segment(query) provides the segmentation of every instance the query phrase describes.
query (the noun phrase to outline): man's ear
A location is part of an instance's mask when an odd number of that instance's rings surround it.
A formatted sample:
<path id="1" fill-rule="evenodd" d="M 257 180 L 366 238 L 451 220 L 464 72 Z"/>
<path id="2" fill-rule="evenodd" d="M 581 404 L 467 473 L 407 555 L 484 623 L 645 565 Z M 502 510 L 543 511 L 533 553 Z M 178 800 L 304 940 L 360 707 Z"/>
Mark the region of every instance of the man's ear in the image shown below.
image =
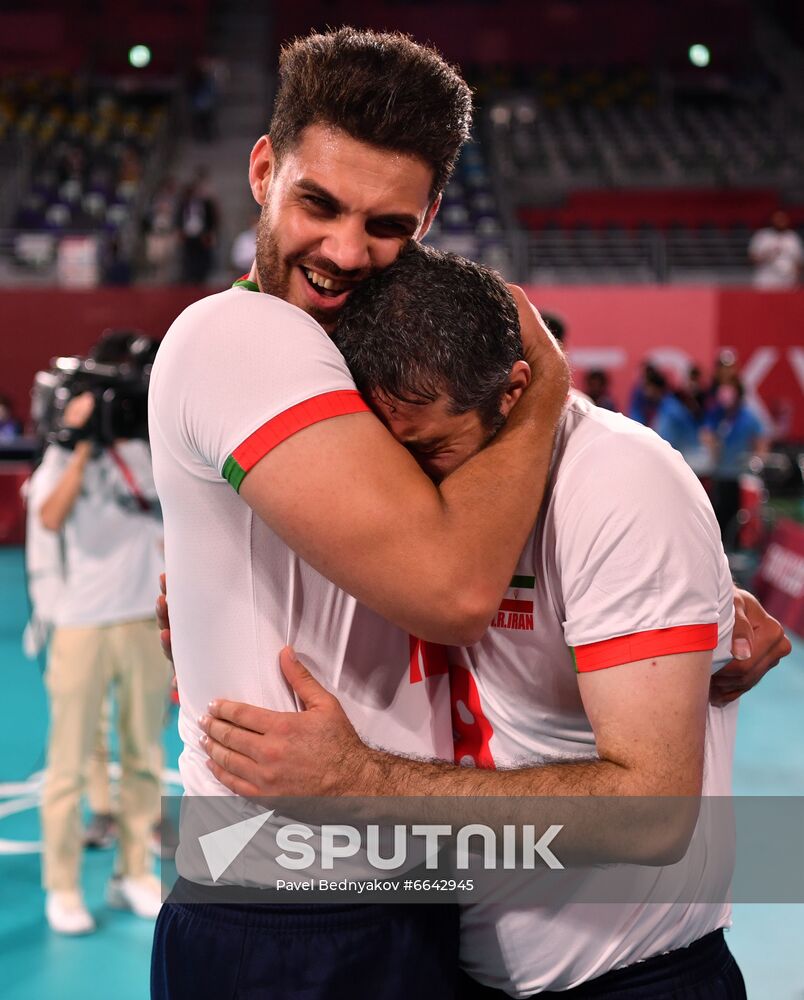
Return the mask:
<path id="1" fill-rule="evenodd" d="M 513 366 L 509 375 L 508 384 L 501 400 L 500 411 L 503 417 L 507 418 L 510 413 L 531 381 L 531 368 L 524 360 L 518 360 Z"/>
<path id="2" fill-rule="evenodd" d="M 418 240 L 422 240 L 429 230 L 432 223 L 437 213 L 443 196 L 439 193 L 428 209 L 422 224 L 415 238 Z"/>
<path id="3" fill-rule="evenodd" d="M 255 144 L 250 154 L 249 181 L 253 196 L 258 204 L 264 205 L 271 180 L 276 166 L 276 160 L 269 135 L 263 135 Z"/>

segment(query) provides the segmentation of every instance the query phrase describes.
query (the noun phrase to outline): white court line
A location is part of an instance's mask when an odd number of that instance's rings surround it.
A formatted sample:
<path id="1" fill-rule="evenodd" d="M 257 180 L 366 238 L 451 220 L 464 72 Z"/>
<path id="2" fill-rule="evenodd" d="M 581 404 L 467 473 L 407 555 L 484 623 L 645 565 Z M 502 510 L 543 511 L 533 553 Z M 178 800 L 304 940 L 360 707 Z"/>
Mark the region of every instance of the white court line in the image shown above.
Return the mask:
<path id="1" fill-rule="evenodd" d="M 0 783 L 0 799 L 5 799 L 0 804 L 0 820 L 22 812 L 40 808 L 44 771 L 36 771 L 26 781 Z M 41 853 L 43 846 L 41 841 L 28 841 L 0 838 L 0 856 L 15 856 Z M 174 769 L 164 768 L 161 777 L 165 785 L 182 788 L 180 773 Z M 119 780 L 121 768 L 118 762 L 110 762 L 108 766 L 110 779 Z"/>
<path id="2" fill-rule="evenodd" d="M 41 841 L 21 841 L 4 839 L 0 838 L 0 855 L 16 855 L 41 853 L 42 845 Z M 30 809 L 38 808 L 40 800 L 38 795 L 34 797 L 19 797 L 0 804 L 0 819 Z"/>

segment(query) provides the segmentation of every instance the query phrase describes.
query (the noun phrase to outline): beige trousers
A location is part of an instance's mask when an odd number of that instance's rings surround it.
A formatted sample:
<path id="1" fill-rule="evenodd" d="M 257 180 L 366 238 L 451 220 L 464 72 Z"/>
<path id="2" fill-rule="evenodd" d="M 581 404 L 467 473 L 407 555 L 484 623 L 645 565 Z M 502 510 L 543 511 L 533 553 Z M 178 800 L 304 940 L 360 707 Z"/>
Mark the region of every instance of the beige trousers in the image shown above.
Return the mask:
<path id="1" fill-rule="evenodd" d="M 80 799 L 85 789 L 89 764 L 97 739 L 103 704 L 110 685 L 114 683 L 118 709 L 121 775 L 119 817 L 120 836 L 117 872 L 134 876 L 148 872 L 148 842 L 151 826 L 159 810 L 162 727 L 171 674 L 170 666 L 162 655 L 155 621 L 149 620 L 101 627 L 57 628 L 53 634 L 46 678 L 51 714 L 47 761 L 42 798 L 43 884 L 47 890 L 73 890 L 78 888 L 81 851 Z"/>
<path id="2" fill-rule="evenodd" d="M 108 768 L 109 762 L 109 739 L 112 721 L 112 699 L 107 695 L 103 701 L 95 744 L 88 764 L 86 790 L 90 811 L 95 814 L 109 815 L 114 813 L 117 809 L 113 806 Z"/>
<path id="3" fill-rule="evenodd" d="M 117 805 L 113 800 L 109 772 L 109 741 L 112 722 L 112 698 L 108 696 L 104 698 L 95 745 L 88 766 L 86 789 L 87 798 L 90 810 L 93 814 L 104 815 L 114 815 L 117 811 Z M 153 825 L 159 824 L 161 814 L 161 803 L 157 804 L 157 812 L 153 820 Z M 164 763 L 162 747 L 160 743 L 159 773 L 161 773 Z"/>

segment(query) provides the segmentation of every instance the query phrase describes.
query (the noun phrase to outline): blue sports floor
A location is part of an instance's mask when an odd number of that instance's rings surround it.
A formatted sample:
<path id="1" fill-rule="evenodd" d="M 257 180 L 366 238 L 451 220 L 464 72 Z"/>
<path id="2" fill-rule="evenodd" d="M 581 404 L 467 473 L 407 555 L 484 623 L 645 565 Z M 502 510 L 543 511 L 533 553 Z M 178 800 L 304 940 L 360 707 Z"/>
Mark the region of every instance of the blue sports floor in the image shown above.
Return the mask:
<path id="1" fill-rule="evenodd" d="M 0 737 L 0 999 L 7 1000 L 142 1000 L 148 996 L 148 974 L 152 925 L 128 914 L 111 911 L 103 906 L 104 887 L 111 870 L 112 852 L 91 852 L 85 856 L 84 879 L 88 903 L 98 922 L 98 932 L 85 938 L 63 938 L 50 932 L 43 916 L 43 895 L 39 885 L 38 824 L 35 783 L 41 769 L 47 721 L 46 704 L 39 664 L 24 659 L 19 640 L 27 616 L 22 555 L 18 549 L 0 549 L 0 677 L 4 697 Z M 793 654 L 745 700 L 741 710 L 736 766 L 736 794 L 804 795 L 804 642 L 799 640 Z M 743 905 L 736 906 L 729 942 L 746 976 L 750 1000 L 804 1000 L 804 905 Z M 178 748 L 174 717 L 166 733 L 167 766 L 174 769 Z"/>

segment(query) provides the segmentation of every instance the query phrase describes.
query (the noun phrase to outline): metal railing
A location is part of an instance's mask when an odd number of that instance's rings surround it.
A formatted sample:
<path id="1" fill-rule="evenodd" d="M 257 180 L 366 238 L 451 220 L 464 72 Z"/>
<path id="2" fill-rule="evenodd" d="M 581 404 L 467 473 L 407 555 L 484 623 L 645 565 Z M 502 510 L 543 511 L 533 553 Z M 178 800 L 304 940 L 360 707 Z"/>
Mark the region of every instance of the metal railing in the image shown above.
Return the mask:
<path id="1" fill-rule="evenodd" d="M 539 232 L 513 230 L 491 237 L 478 236 L 472 233 L 454 234 L 441 232 L 429 240 L 433 245 L 459 253 L 498 269 L 507 280 L 519 282 L 560 283 L 643 283 L 708 282 L 719 284 L 750 284 L 751 270 L 747 254 L 749 234 L 741 232 L 636 230 L 612 229 L 552 229 Z"/>
<path id="2" fill-rule="evenodd" d="M 498 270 L 508 281 L 545 284 L 612 283 L 679 283 L 750 284 L 751 270 L 747 255 L 747 238 L 741 234 L 648 231 L 552 230 L 536 234 L 517 230 L 492 236 L 440 233 L 428 239 L 429 244 L 456 252 Z M 0 287 L 59 284 L 58 255 L 62 239 L 78 236 L 95 237 L 101 261 L 110 235 L 103 231 L 25 233 L 10 229 L 0 229 Z M 138 252 L 138 221 L 135 215 L 127 222 L 128 231 L 119 242 L 134 263 L 134 282 L 144 275 Z"/>

